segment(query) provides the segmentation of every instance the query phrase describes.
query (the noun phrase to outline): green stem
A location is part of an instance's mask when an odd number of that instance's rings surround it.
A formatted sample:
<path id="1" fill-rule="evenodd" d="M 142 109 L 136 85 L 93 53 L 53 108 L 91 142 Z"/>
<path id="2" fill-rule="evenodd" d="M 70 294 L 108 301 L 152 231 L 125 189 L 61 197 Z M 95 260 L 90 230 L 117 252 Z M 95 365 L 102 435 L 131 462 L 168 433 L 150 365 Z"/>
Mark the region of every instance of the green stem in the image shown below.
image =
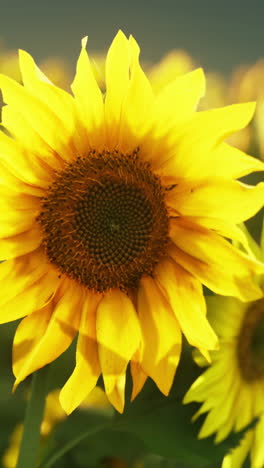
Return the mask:
<path id="1" fill-rule="evenodd" d="M 77 445 L 83 440 L 88 437 L 93 435 L 101 431 L 106 429 L 111 426 L 111 423 L 107 422 L 104 423 L 94 428 L 90 429 L 79 435 L 78 436 L 67 443 L 59 450 L 55 453 L 47 460 L 42 463 L 39 468 L 49 468 L 53 466 L 56 461 Z"/>
<path id="2" fill-rule="evenodd" d="M 45 399 L 48 389 L 47 375 L 49 371 L 48 367 L 46 367 L 33 374 L 31 388 L 31 392 L 29 400 L 27 404 L 24 422 L 24 427 L 17 464 L 15 468 L 35 468 L 37 465 L 40 437 L 40 431 L 45 405 Z"/>

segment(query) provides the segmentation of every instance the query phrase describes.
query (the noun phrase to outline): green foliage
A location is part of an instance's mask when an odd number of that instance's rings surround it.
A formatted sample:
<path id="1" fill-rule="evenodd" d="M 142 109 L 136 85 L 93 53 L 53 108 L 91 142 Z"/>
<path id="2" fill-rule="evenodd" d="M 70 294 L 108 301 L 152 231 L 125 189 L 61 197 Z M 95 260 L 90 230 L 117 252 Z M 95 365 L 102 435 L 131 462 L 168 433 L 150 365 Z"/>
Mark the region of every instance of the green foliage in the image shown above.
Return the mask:
<path id="1" fill-rule="evenodd" d="M 12 373 L 11 346 L 11 342 L 17 323 L 15 322 L 10 324 L 1 325 L 0 347 L 1 361 L 0 390 L 0 435 L 1 433 L 0 442 L 0 459 L 6 449 L 10 435 L 16 425 L 23 420 L 24 410 L 24 385 L 20 386 L 16 392 L 12 394 L 12 387 L 14 383 L 14 379 Z"/>

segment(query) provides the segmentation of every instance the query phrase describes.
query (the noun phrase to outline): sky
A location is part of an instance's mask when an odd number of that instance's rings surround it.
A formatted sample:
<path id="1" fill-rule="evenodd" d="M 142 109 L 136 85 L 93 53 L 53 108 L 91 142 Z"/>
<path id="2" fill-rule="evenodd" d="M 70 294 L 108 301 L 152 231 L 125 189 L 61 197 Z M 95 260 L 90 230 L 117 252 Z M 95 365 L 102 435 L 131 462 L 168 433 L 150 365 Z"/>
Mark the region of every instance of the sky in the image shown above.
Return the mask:
<path id="1" fill-rule="evenodd" d="M 41 60 L 46 57 L 52 55 L 67 59 L 73 67 L 80 48 L 80 41 L 83 36 L 89 35 L 89 51 L 98 52 L 107 49 L 119 27 L 127 34 L 132 34 L 140 44 L 142 60 L 157 62 L 170 49 L 183 48 L 195 58 L 197 64 L 208 70 L 214 70 L 229 74 L 234 67 L 240 64 L 251 64 L 264 55 L 264 0 L 190 0 L 181 1 L 175 0 L 98 0 L 94 1 L 86 0 L 0 0 L 0 41 L 9 49 L 25 49 L 33 55 L 36 60 Z"/>

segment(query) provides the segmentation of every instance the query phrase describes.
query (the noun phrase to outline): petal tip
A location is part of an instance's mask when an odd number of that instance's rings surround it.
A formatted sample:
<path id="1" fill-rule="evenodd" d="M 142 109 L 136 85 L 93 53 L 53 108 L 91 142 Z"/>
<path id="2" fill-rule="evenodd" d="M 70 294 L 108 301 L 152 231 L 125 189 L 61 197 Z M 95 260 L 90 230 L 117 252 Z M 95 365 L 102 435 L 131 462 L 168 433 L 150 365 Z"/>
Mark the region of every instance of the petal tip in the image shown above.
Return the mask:
<path id="1" fill-rule="evenodd" d="M 246 122 L 245 121 L 245 126 L 251 121 L 254 116 L 256 108 L 256 102 L 254 101 L 249 101 L 251 102 L 239 103 L 241 104 L 236 104 L 236 106 L 240 106 L 241 110 L 243 110 Z"/>
<path id="2" fill-rule="evenodd" d="M 120 29 L 119 29 L 114 38 L 112 42 L 112 44 L 121 43 L 121 44 L 125 44 L 129 41 L 128 40 L 126 36 L 122 30 Z"/>
<path id="3" fill-rule="evenodd" d="M 63 389 L 63 387 L 59 395 L 59 402 L 62 408 L 68 416 L 73 412 L 75 408 L 74 409 L 73 405 L 70 405 L 69 402 L 65 396 Z"/>
<path id="4" fill-rule="evenodd" d="M 88 40 L 88 36 L 86 36 L 82 38 L 81 43 L 82 49 L 85 49 L 87 45 Z"/>

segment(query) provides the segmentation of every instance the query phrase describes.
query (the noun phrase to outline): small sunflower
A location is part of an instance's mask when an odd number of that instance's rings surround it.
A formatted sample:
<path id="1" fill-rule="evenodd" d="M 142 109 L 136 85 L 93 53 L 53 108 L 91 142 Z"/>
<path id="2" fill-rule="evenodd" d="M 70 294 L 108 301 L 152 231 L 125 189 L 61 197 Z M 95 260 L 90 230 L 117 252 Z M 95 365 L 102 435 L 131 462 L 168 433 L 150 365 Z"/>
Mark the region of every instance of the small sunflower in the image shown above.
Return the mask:
<path id="1" fill-rule="evenodd" d="M 212 352 L 212 364 L 193 384 L 185 396 L 184 403 L 195 401 L 204 403 L 196 414 L 195 418 L 203 413 L 209 412 L 199 433 L 200 438 L 206 437 L 216 432 L 216 442 L 220 442 L 233 430 L 238 431 L 242 429 L 254 419 L 264 413 L 264 290 L 263 275 L 259 280 L 262 291 L 262 297 L 255 301 L 245 304 L 234 298 L 215 297 L 208 297 L 208 319 L 219 337 L 220 349 Z M 264 461 L 263 440 L 260 436 L 263 432 L 263 416 L 255 428 L 247 434 L 241 446 L 235 450 L 234 455 L 229 455 L 226 459 L 224 467 L 240 467 L 239 460 L 246 456 L 248 451 L 252 449 L 254 459 L 256 452 Z M 260 260 L 264 261 L 264 226 L 262 232 L 261 249 L 247 233 L 250 246 Z M 199 357 L 198 362 L 204 365 L 204 359 Z M 264 465 L 253 464 L 254 468 L 260 468 Z"/>
<path id="2" fill-rule="evenodd" d="M 13 363 L 16 385 L 37 369 L 52 361 L 65 351 L 78 333 L 75 369 L 61 391 L 60 402 L 68 414 L 82 402 L 102 374 L 107 396 L 118 411 L 123 412 L 126 369 L 130 361 L 134 399 L 149 375 L 165 395 L 169 393 L 181 353 L 181 331 L 190 343 L 205 353 L 217 347 L 217 338 L 206 318 L 206 307 L 202 289 L 202 283 L 218 293 L 237 296 L 243 300 L 256 300 L 262 292 L 252 279 L 264 266 L 231 245 L 224 237 L 243 239 L 243 234 L 235 224 L 255 214 L 264 203 L 264 183 L 251 187 L 234 180 L 250 172 L 264 169 L 263 163 L 222 142 L 228 135 L 247 124 L 255 110 L 252 103 L 197 113 L 195 108 L 204 91 L 204 75 L 200 69 L 178 78 L 155 95 L 138 61 L 139 48 L 132 36 L 128 39 L 119 31 L 112 44 L 106 57 L 106 93 L 102 94 L 93 74 L 84 39 L 72 88 L 74 97 L 53 85 L 35 64 L 31 56 L 20 51 L 20 65 L 24 87 L 6 76 L 0 75 L 0 85 L 6 105 L 2 113 L 3 124 L 9 135 L 0 132 L 1 181 L 0 258 L 6 261 L 0 265 L 1 288 L 0 299 L 2 323 L 25 317 L 18 326 L 14 340 Z"/>

